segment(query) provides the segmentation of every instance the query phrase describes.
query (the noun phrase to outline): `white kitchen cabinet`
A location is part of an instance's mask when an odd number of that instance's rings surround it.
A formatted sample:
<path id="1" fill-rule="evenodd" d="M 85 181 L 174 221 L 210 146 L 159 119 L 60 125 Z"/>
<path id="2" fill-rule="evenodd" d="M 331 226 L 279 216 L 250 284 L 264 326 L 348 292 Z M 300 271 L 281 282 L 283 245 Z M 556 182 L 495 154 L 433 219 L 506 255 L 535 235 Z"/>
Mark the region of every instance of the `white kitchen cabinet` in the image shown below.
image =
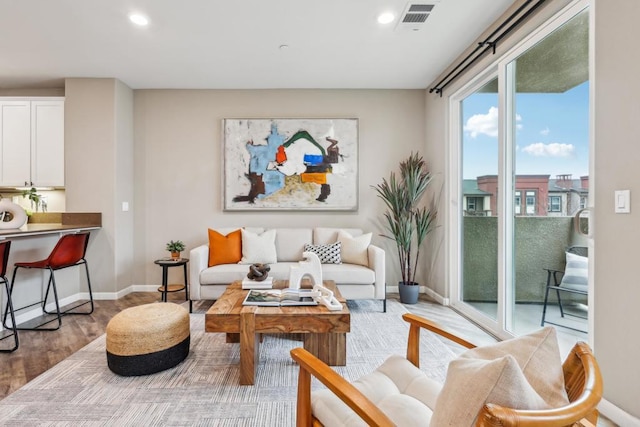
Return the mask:
<path id="1" fill-rule="evenodd" d="M 0 185 L 5 186 L 24 186 L 26 181 L 30 181 L 31 155 L 31 101 L 4 101 L 0 100 L 0 145 L 1 149 L 0 174 Z"/>
<path id="2" fill-rule="evenodd" d="M 48 187 L 64 187 L 64 100 L 59 98 L 7 100 L 0 98 L 0 155 L 0 186 L 7 187 L 23 187 L 27 186 Z"/>

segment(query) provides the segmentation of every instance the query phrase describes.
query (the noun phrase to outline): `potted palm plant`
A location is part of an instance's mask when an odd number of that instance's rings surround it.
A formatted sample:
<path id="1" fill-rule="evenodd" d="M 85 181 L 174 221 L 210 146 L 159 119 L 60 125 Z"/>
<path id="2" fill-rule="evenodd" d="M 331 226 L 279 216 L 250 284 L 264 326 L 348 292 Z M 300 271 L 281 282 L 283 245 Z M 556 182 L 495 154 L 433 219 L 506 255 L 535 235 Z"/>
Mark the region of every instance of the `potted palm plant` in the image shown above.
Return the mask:
<path id="1" fill-rule="evenodd" d="M 381 183 L 373 187 L 388 209 L 384 214 L 386 219 L 385 226 L 387 233 L 380 236 L 393 240 L 396 244 L 400 270 L 402 279 L 399 283 L 399 291 L 401 302 L 412 304 L 416 303 L 418 298 L 419 284 L 415 281 L 415 277 L 420 253 L 420 247 L 427 235 L 434 227 L 435 213 L 426 207 L 420 207 L 420 202 L 426 191 L 432 178 L 425 161 L 418 153 L 412 153 L 408 158 L 400 162 L 400 172 L 398 177 L 392 170 L 388 180 L 384 178 Z"/>
<path id="2" fill-rule="evenodd" d="M 180 252 L 184 250 L 185 250 L 185 246 L 183 242 L 180 240 L 174 241 L 172 240 L 166 244 L 166 250 L 170 252 L 171 253 L 171 257 L 175 259 L 180 258 Z"/>

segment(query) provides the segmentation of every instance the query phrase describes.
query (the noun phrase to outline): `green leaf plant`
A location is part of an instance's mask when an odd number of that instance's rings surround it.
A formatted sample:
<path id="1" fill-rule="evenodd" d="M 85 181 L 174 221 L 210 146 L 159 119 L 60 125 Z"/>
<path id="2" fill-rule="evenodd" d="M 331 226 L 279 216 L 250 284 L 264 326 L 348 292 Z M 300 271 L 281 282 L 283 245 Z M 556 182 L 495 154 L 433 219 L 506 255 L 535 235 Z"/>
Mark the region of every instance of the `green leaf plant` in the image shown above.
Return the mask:
<path id="1" fill-rule="evenodd" d="M 405 284 L 415 284 L 415 278 L 420 252 L 420 248 L 426 237 L 433 229 L 435 225 L 435 213 L 426 207 L 418 206 L 432 179 L 432 175 L 427 169 L 426 161 L 417 153 L 412 153 L 408 158 L 400 162 L 400 172 L 398 177 L 392 170 L 388 180 L 383 178 L 381 183 L 371 187 L 376 190 L 378 197 L 383 200 L 388 210 L 384 214 L 387 233 L 380 236 L 393 240 L 396 244 L 402 280 Z"/>
<path id="2" fill-rule="evenodd" d="M 180 240 L 174 241 L 172 240 L 166 244 L 166 250 L 170 252 L 181 252 L 185 250 L 185 244 Z"/>
<path id="3" fill-rule="evenodd" d="M 37 193 L 37 191 L 35 187 L 31 188 L 22 192 L 22 196 L 28 198 L 31 202 L 31 207 L 34 208 L 35 206 L 35 210 L 37 213 L 41 203 L 41 195 Z"/>

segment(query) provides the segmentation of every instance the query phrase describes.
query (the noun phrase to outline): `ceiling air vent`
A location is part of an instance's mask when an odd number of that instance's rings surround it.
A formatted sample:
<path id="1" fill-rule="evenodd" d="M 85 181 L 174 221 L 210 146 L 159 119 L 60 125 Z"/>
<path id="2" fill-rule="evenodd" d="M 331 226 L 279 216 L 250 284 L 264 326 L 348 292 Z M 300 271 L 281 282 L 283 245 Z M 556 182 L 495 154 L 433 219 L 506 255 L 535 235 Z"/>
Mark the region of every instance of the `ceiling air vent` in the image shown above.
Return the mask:
<path id="1" fill-rule="evenodd" d="M 420 30 L 431 13 L 435 5 L 433 1 L 429 3 L 408 3 L 396 27 L 396 31 L 416 31 Z"/>

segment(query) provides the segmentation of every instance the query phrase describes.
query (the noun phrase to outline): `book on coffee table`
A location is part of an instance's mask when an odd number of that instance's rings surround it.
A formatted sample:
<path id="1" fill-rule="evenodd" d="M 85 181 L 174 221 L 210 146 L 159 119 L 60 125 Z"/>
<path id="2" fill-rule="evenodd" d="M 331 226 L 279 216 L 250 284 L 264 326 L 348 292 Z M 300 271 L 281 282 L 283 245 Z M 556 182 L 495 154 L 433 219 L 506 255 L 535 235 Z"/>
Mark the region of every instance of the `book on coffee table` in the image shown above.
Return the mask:
<path id="1" fill-rule="evenodd" d="M 256 289 L 250 290 L 242 304 L 244 305 L 271 306 L 289 306 L 312 305 L 319 305 L 314 298 L 318 293 L 310 289 L 296 289 L 286 288 L 284 289 L 268 289 L 264 290 Z"/>
<path id="2" fill-rule="evenodd" d="M 242 289 L 271 289 L 273 286 L 273 277 L 268 277 L 261 281 L 252 280 L 246 277 L 242 281 Z"/>

